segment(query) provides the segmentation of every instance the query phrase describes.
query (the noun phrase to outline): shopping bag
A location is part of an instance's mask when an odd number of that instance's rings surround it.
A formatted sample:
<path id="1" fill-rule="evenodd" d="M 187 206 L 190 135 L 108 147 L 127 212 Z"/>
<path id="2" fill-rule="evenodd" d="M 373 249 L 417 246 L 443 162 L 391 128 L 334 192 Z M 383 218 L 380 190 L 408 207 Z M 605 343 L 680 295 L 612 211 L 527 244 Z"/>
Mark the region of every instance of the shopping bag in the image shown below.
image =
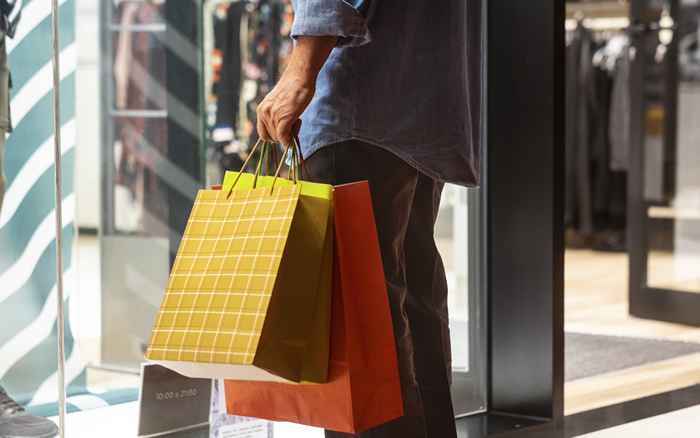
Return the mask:
<path id="1" fill-rule="evenodd" d="M 335 215 L 335 250 L 332 306 L 331 353 L 328 383 L 294 385 L 279 383 L 227 380 L 225 384 L 226 401 L 228 414 L 291 422 L 349 433 L 359 433 L 404 415 L 392 322 L 368 184 L 361 182 L 336 187 L 333 194 Z"/>
<path id="2" fill-rule="evenodd" d="M 327 381 L 329 358 L 333 248 L 333 219 L 332 186 L 299 180 L 300 195 L 295 219 L 301 224 L 293 230 L 289 242 L 293 253 L 314 253 L 312 260 L 301 257 L 292 257 L 285 259 L 280 271 L 280 282 L 284 284 L 293 283 L 297 277 L 302 276 L 308 279 L 317 278 L 318 282 L 315 298 L 316 307 L 313 313 L 305 323 L 311 323 L 311 326 L 298 324 L 295 318 L 286 318 L 286 315 L 297 312 L 295 308 L 301 304 L 293 294 L 281 294 L 277 297 L 278 305 L 271 309 L 270 317 L 283 323 L 282 330 L 289 334 L 297 331 L 297 343 L 305 343 L 300 379 L 295 381 L 322 383 Z M 255 183 L 253 175 L 229 171 L 225 174 L 222 190 L 229 190 L 238 177 L 241 188 L 251 186 Z M 286 186 L 294 185 L 294 181 L 266 176 L 259 176 L 257 183 L 260 187 L 269 187 L 273 185 Z M 316 254 L 320 254 L 321 263 L 310 263 L 318 257 Z"/>
<path id="3" fill-rule="evenodd" d="M 332 249 L 331 213 L 332 187 L 272 177 L 262 177 L 259 165 L 255 174 L 241 174 L 236 184 L 224 185 L 221 190 L 199 190 L 174 263 L 164 298 L 157 316 L 146 358 L 190 377 L 227 378 L 262 381 L 323 382 L 327 381 Z M 314 192 L 310 200 L 302 192 Z"/>

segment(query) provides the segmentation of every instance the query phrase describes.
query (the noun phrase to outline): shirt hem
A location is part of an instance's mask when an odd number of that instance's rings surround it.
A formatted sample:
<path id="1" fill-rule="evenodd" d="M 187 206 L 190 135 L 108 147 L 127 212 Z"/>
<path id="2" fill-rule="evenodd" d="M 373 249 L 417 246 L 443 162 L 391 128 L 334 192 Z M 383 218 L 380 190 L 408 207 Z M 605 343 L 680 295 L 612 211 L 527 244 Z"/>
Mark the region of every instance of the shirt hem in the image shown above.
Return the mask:
<path id="1" fill-rule="evenodd" d="M 458 178 L 451 178 L 421 164 L 409 154 L 401 151 L 372 139 L 358 135 L 352 135 L 344 137 L 338 137 L 328 140 L 315 142 L 306 147 L 302 146 L 305 160 L 321 149 L 335 145 L 343 142 L 355 140 L 363 142 L 382 149 L 396 156 L 418 171 L 422 173 L 430 178 L 443 183 L 451 183 L 470 188 L 479 187 L 479 181 L 480 177 L 477 173 L 473 175 L 473 180 Z M 470 161 L 465 158 L 466 163 Z"/>

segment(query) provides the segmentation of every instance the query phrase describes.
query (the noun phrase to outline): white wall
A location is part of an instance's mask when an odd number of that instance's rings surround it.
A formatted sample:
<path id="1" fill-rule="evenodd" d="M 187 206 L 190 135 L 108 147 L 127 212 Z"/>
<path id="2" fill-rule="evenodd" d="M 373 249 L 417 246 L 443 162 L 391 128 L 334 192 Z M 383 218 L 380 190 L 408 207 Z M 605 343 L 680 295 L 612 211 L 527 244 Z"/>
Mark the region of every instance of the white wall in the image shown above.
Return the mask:
<path id="1" fill-rule="evenodd" d="M 79 227 L 98 228 L 100 223 L 101 204 L 100 199 L 101 182 L 100 178 L 101 168 L 101 138 L 100 131 L 101 127 L 99 69 L 100 38 L 99 29 L 99 4 L 101 0 L 76 0 L 77 15 L 76 36 L 78 51 L 78 60 L 76 78 L 76 114 L 77 120 L 76 181 L 77 211 L 76 222 Z"/>

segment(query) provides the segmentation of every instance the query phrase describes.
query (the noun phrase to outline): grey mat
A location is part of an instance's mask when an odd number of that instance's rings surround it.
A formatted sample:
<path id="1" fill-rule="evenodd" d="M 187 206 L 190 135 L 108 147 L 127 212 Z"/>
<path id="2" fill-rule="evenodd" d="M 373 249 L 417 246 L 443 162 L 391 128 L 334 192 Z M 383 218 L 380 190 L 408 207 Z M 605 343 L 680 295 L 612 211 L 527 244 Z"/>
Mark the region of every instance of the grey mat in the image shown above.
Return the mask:
<path id="1" fill-rule="evenodd" d="M 566 381 L 571 381 L 637 366 L 700 352 L 700 343 L 693 343 L 612 336 L 604 336 L 566 332 L 566 346 L 565 350 L 566 358 L 566 367 L 565 371 Z"/>

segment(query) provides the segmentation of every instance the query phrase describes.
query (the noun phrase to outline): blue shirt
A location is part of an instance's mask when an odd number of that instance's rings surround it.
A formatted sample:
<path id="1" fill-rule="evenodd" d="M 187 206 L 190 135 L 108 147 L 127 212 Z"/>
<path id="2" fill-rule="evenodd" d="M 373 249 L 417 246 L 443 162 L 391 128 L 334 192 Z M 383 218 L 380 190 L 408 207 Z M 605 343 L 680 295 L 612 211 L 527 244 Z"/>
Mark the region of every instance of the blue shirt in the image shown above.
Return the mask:
<path id="1" fill-rule="evenodd" d="M 369 143 L 389 150 L 425 174 L 438 180 L 469 186 L 477 185 L 479 178 L 479 143 L 471 112 L 470 97 L 467 39 L 466 0 L 440 0 L 438 7 L 433 0 L 292 0 L 295 14 L 291 37 L 329 35 L 338 37 L 338 47 L 334 48 L 318 77 L 315 97 L 303 115 L 300 139 L 305 158 L 322 147 L 353 139 Z"/>

